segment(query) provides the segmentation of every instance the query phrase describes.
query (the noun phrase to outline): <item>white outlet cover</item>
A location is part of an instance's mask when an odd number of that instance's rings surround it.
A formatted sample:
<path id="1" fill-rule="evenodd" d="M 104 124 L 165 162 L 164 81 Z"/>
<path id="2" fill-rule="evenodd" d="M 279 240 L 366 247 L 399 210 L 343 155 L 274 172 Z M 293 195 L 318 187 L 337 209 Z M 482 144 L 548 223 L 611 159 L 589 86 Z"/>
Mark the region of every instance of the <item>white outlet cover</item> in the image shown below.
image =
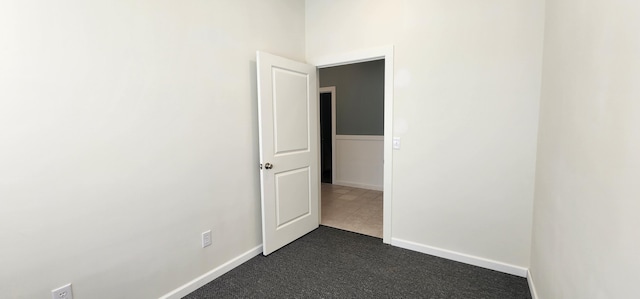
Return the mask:
<path id="1" fill-rule="evenodd" d="M 71 284 L 67 284 L 59 288 L 52 290 L 52 299 L 73 299 L 72 288 Z"/>
<path id="2" fill-rule="evenodd" d="M 212 230 L 209 230 L 202 233 L 202 248 L 204 248 L 211 245 L 212 244 L 211 231 Z"/>

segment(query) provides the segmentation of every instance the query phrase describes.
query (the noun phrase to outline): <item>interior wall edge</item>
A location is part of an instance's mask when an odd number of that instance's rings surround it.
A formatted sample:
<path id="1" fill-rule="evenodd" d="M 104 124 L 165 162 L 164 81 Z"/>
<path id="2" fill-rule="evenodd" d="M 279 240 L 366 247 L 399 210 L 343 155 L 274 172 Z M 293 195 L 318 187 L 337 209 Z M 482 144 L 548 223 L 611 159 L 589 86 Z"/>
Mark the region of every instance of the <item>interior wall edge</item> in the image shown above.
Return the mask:
<path id="1" fill-rule="evenodd" d="M 537 294 L 537 293 L 533 279 L 532 275 L 530 270 L 527 270 L 527 280 L 528 284 L 531 294 L 532 299 L 537 299 L 539 298 Z"/>

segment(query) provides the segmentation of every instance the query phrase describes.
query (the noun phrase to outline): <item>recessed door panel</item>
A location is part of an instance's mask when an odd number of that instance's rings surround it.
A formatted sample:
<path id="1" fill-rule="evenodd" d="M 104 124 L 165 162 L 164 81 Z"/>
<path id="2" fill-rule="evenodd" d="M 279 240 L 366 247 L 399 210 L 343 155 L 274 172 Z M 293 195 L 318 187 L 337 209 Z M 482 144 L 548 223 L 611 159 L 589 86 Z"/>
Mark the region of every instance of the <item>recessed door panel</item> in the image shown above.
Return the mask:
<path id="1" fill-rule="evenodd" d="M 273 85 L 273 98 L 274 124 L 275 130 L 274 135 L 275 151 L 275 155 L 297 151 L 307 151 L 309 148 L 309 136 L 308 132 L 309 124 L 309 116 L 308 97 L 310 96 L 308 88 L 308 75 L 306 74 L 275 67 L 272 69 Z"/>
<path id="2" fill-rule="evenodd" d="M 310 188 L 310 178 L 309 167 L 275 174 L 277 215 L 277 230 L 309 214 L 310 210 L 309 194 Z"/>

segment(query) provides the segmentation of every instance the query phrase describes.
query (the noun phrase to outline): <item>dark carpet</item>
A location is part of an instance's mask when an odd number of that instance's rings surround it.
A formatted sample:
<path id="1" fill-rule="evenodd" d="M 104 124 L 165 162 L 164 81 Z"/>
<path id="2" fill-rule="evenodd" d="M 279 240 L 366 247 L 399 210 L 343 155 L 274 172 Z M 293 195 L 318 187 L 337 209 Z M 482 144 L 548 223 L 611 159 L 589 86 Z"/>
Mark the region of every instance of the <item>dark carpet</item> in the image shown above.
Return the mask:
<path id="1" fill-rule="evenodd" d="M 519 277 L 481 268 L 383 244 L 380 239 L 328 227 L 321 227 L 266 257 L 261 255 L 255 257 L 195 291 L 183 298 L 531 298 L 526 279 Z"/>

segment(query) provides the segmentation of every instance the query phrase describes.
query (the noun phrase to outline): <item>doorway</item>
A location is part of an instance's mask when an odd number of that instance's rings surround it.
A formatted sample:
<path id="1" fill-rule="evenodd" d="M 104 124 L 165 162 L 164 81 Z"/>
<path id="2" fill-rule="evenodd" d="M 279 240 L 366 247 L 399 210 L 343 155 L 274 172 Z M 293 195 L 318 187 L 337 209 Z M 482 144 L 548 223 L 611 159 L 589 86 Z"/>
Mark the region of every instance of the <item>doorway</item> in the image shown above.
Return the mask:
<path id="1" fill-rule="evenodd" d="M 320 167 L 321 183 L 325 183 L 332 184 L 333 180 L 334 159 L 333 158 L 335 146 L 335 86 L 331 87 L 319 88 L 320 98 L 320 139 L 321 137 L 320 145 L 321 163 Z"/>
<path id="2" fill-rule="evenodd" d="M 318 226 L 322 210 L 321 203 L 318 199 L 320 191 L 319 146 L 319 117 L 318 91 L 312 82 L 317 82 L 317 69 L 353 63 L 384 59 L 385 64 L 384 103 L 384 139 L 383 242 L 391 245 L 391 213 L 392 143 L 391 135 L 392 131 L 393 59 L 393 46 L 387 46 L 309 60 L 308 64 L 257 51 L 257 60 L 260 145 L 260 153 L 263 241 L 263 254 L 273 251 Z M 280 159 L 289 157 L 292 149 L 296 153 L 304 153 L 309 163 L 305 166 L 290 172 L 286 167 L 291 166 Z M 305 98 L 306 105 L 295 105 L 291 107 L 306 109 L 293 114 L 274 114 L 271 104 L 277 102 L 280 107 L 290 107 L 289 102 L 296 102 L 301 98 Z M 264 140 L 275 141 L 273 129 L 288 130 L 281 135 L 286 139 L 279 143 L 278 152 L 273 153 L 274 145 L 264 145 Z M 284 225 L 288 228 L 287 235 L 274 236 L 273 225 Z M 274 185 L 285 185 L 292 187 L 282 194 L 274 194 L 273 189 Z M 289 125 L 273 126 L 280 122 L 274 122 L 274 116 L 287 118 Z M 291 219 L 297 221 L 302 219 L 307 220 L 303 226 L 291 225 Z M 272 250 L 266 250 L 268 241 L 279 241 Z M 297 180 L 282 179 L 283 175 L 296 175 Z M 286 202 L 276 201 L 278 196 L 288 195 Z M 287 218 L 275 219 L 280 211 L 287 214 Z M 278 94 L 271 93 L 273 90 L 283 90 Z M 277 166 L 278 170 L 273 170 L 273 161 Z M 277 174 L 281 180 L 273 180 Z M 301 187 L 309 184 L 306 191 Z M 308 117 L 305 125 L 305 119 L 301 115 Z M 315 104 L 310 101 L 314 97 Z M 331 171 L 335 174 L 335 166 Z"/>
<path id="3" fill-rule="evenodd" d="M 393 45 L 357 50 L 349 52 L 316 57 L 308 57 L 308 63 L 314 65 L 318 68 L 322 68 L 375 60 L 384 59 L 384 136 L 383 145 L 384 149 L 383 182 L 383 243 L 388 244 L 392 244 L 392 212 L 393 192 L 392 188 L 393 184 L 392 180 L 393 176 L 393 149 L 392 145 L 393 127 L 394 62 L 394 49 Z M 322 208 L 319 203 L 319 217 L 321 214 Z"/>
<path id="4" fill-rule="evenodd" d="M 319 94 L 321 149 L 320 169 L 321 181 L 321 224 L 380 238 L 383 238 L 383 205 L 384 115 L 384 60 L 379 59 L 370 61 L 355 63 L 320 69 L 318 75 L 320 85 Z"/>

